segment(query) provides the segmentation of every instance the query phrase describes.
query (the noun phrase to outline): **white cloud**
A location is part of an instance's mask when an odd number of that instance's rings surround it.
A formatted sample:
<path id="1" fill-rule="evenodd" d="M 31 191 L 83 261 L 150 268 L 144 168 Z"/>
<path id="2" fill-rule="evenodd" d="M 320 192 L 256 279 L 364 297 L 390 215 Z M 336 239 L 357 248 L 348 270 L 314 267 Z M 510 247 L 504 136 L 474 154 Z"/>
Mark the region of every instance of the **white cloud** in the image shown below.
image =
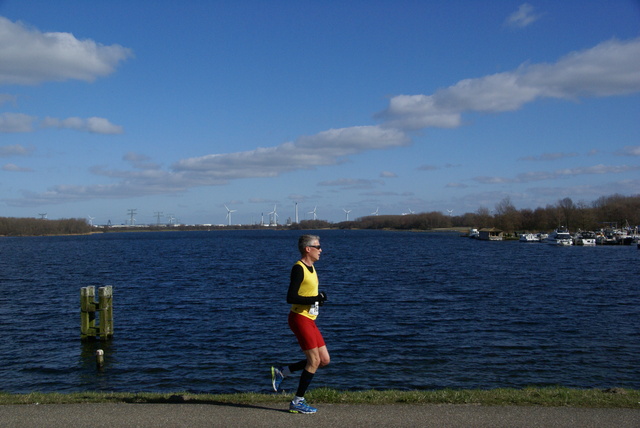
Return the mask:
<path id="1" fill-rule="evenodd" d="M 17 145 L 4 146 L 0 146 L 0 157 L 24 156 L 30 155 L 34 151 L 34 147 L 25 147 L 21 145 L 17 144 Z"/>
<path id="2" fill-rule="evenodd" d="M 396 178 L 399 176 L 395 173 L 390 171 L 383 171 L 380 173 L 380 177 L 383 178 Z"/>
<path id="3" fill-rule="evenodd" d="M 302 136 L 294 142 L 287 142 L 275 147 L 257 149 L 250 151 L 225 154 L 213 154 L 179 161 L 173 166 L 176 171 L 199 176 L 203 179 L 220 180 L 255 177 L 274 177 L 289 171 L 304 169 L 311 169 L 318 166 L 333 165 L 344 161 L 345 157 L 365 151 L 403 146 L 409 143 L 408 137 L 402 131 L 374 126 L 362 126 L 327 130 L 312 136 Z"/>
<path id="4" fill-rule="evenodd" d="M 524 28 L 528 26 L 539 19 L 542 15 L 534 13 L 534 9 L 533 6 L 527 3 L 523 3 L 525 4 L 520 5 L 517 11 L 513 12 L 506 20 L 506 24 L 512 27 Z"/>
<path id="5" fill-rule="evenodd" d="M 151 158 L 145 155 L 137 153 L 132 152 L 128 152 L 123 156 L 123 160 L 129 162 L 133 167 L 138 169 L 147 170 L 160 169 L 160 167 L 157 163 L 151 162 Z"/>
<path id="6" fill-rule="evenodd" d="M 150 161 L 148 160 L 152 159 L 148 156 L 143 154 L 132 152 L 128 152 L 123 156 L 123 160 L 134 163 Z"/>
<path id="7" fill-rule="evenodd" d="M 17 96 L 9 94 L 4 94 L 0 93 L 0 105 L 2 105 L 6 103 L 13 103 L 15 104 L 17 100 Z"/>
<path id="8" fill-rule="evenodd" d="M 33 124 L 35 120 L 35 117 L 28 115 L 20 113 L 2 113 L 0 116 L 0 133 L 16 133 L 31 132 L 33 129 Z"/>
<path id="9" fill-rule="evenodd" d="M 341 179 L 324 181 L 317 184 L 320 186 L 341 187 L 343 189 L 369 189 L 377 187 L 378 185 L 385 184 L 380 180 L 360 179 L 342 178 Z"/>
<path id="10" fill-rule="evenodd" d="M 541 98 L 551 98 L 572 99 L 589 96 L 597 97 L 630 94 L 640 91 L 640 37 L 627 41 L 613 40 L 601 43 L 593 48 L 567 55 L 554 64 L 521 65 L 517 70 L 471 79 L 465 79 L 447 88 L 442 89 L 431 95 L 399 95 L 391 98 L 388 108 L 376 116 L 383 121 L 385 126 L 409 130 L 431 127 L 450 128 L 459 127 L 462 123 L 461 115 L 465 112 L 476 112 L 493 113 L 517 110 L 525 104 Z"/>
<path id="11" fill-rule="evenodd" d="M 630 171 L 640 170 L 640 165 L 606 165 L 600 164 L 595 166 L 574 168 L 561 169 L 555 172 L 560 176 L 565 175 L 572 176 L 576 175 L 599 174 L 612 174 L 622 173 Z"/>
<path id="12" fill-rule="evenodd" d="M 2 168 L 3 171 L 12 172 L 32 172 L 32 169 L 18 166 L 10 163 L 11 164 L 5 164 Z"/>
<path id="13" fill-rule="evenodd" d="M 604 195 L 625 194 L 636 195 L 640 186 L 640 179 L 631 180 L 624 180 L 602 183 L 595 185 L 580 185 L 568 187 L 539 187 L 527 189 L 527 192 L 539 197 L 546 199 L 551 196 L 564 195 L 572 195 L 573 198 L 590 199 L 594 200 Z"/>
<path id="14" fill-rule="evenodd" d="M 640 37 L 627 41 L 611 40 L 599 44 L 592 48 L 579 52 L 574 52 L 567 55 L 554 64 L 541 64 L 523 67 L 521 72 L 520 85 L 536 88 L 539 92 L 539 97 L 553 97 L 567 99 L 574 99 L 581 96 L 591 96 L 598 97 L 602 96 L 625 95 L 640 91 Z"/>
<path id="15" fill-rule="evenodd" d="M 91 117 L 86 119 L 86 128 L 89 132 L 93 133 L 104 134 L 120 134 L 124 132 L 122 126 L 111 124 L 108 119 L 96 117 Z"/>
<path id="16" fill-rule="evenodd" d="M 621 150 L 615 153 L 618 155 L 627 156 L 640 156 L 640 146 L 626 146 Z"/>
<path id="17" fill-rule="evenodd" d="M 86 118 L 72 117 L 65 119 L 59 119 L 51 117 L 47 117 L 41 121 L 40 127 L 49 128 L 70 129 L 87 132 L 101 134 L 119 134 L 123 133 L 123 128 L 120 126 L 112 124 L 110 121 L 104 118 L 94 117 Z"/>
<path id="18" fill-rule="evenodd" d="M 60 204 L 95 199 L 120 199 L 161 194 L 173 194 L 182 192 L 197 184 L 186 179 L 181 175 L 163 171 L 153 170 L 137 171 L 133 172 L 127 171 L 107 171 L 97 167 L 92 169 L 93 173 L 119 179 L 118 183 L 85 186 L 77 185 L 56 185 L 49 188 L 44 192 L 39 193 L 28 191 L 24 191 L 21 199 L 6 199 L 5 203 L 10 206 L 17 206 L 21 207 Z"/>
<path id="19" fill-rule="evenodd" d="M 482 184 L 498 184 L 511 183 L 516 182 L 514 181 L 516 180 L 502 177 L 480 176 L 479 176 L 474 178 L 474 181 L 478 182 Z"/>
<path id="20" fill-rule="evenodd" d="M 344 128 L 327 130 L 312 136 L 303 136 L 298 139 L 295 144 L 297 148 L 310 152 L 319 153 L 331 158 L 337 158 L 365 151 L 384 149 L 407 145 L 409 141 L 408 137 L 401 131 L 394 129 L 387 129 L 376 126 L 356 126 Z"/>
<path id="21" fill-rule="evenodd" d="M 468 185 L 461 183 L 456 182 L 452 182 L 445 185 L 446 188 L 465 188 L 469 187 Z"/>
<path id="22" fill-rule="evenodd" d="M 369 150 L 390 148 L 405 145 L 410 141 L 402 131 L 374 126 L 363 126 L 350 128 L 334 129 L 311 136 L 300 137 L 296 142 L 290 142 L 274 147 L 227 154 L 217 154 L 181 160 L 174 165 L 172 171 L 164 171 L 157 168 L 148 168 L 150 159 L 143 155 L 132 153 L 126 154 L 124 158 L 141 171 L 126 171 L 112 170 L 99 166 L 90 169 L 93 174 L 119 180 L 118 183 L 107 185 L 79 186 L 55 186 L 40 194 L 26 192 L 23 199 L 5 201 L 10 205 L 16 206 L 61 203 L 78 200 L 97 198 L 125 198 L 145 195 L 182 192 L 189 188 L 199 186 L 222 185 L 233 179 L 257 177 L 274 177 L 286 172 L 339 163 L 347 156 Z"/>
<path id="23" fill-rule="evenodd" d="M 518 174 L 515 178 L 495 177 L 485 176 L 475 177 L 474 181 L 484 184 L 524 183 L 537 181 L 552 180 L 560 178 L 584 175 L 605 174 L 617 174 L 632 171 L 640 170 L 640 165 L 606 165 L 600 164 L 595 166 L 559 169 L 554 171 L 543 171 L 529 172 Z"/>
<path id="24" fill-rule="evenodd" d="M 53 32 L 41 32 L 36 29 L 30 28 L 19 22 L 14 23 L 6 18 L 0 16 L 0 84 L 18 84 L 29 85 L 49 81 L 63 81 L 73 79 L 88 81 L 93 81 L 97 78 L 111 74 L 120 62 L 132 56 L 132 50 L 115 44 L 108 46 L 103 45 L 90 40 L 78 40 L 71 33 Z"/>
<path id="25" fill-rule="evenodd" d="M 456 164 L 447 163 L 442 166 L 426 164 L 422 165 L 417 168 L 417 170 L 424 171 L 433 171 L 442 169 L 457 168 L 461 166 L 462 165 Z"/>
<path id="26" fill-rule="evenodd" d="M 545 153 L 538 156 L 528 156 L 520 158 L 518 160 L 529 161 L 549 161 L 578 156 L 578 153 L 573 152 L 569 153 L 563 153 L 557 152 L 555 153 Z"/>
<path id="27" fill-rule="evenodd" d="M 387 121 L 386 126 L 393 127 L 411 129 L 418 129 L 431 127 L 446 128 L 455 128 L 461 125 L 461 118 L 460 111 L 447 109 L 444 105 L 440 106 L 436 105 L 436 99 L 434 95 L 399 95 L 392 98 L 389 102 L 389 107 L 383 112 L 376 115 L 379 118 Z"/>

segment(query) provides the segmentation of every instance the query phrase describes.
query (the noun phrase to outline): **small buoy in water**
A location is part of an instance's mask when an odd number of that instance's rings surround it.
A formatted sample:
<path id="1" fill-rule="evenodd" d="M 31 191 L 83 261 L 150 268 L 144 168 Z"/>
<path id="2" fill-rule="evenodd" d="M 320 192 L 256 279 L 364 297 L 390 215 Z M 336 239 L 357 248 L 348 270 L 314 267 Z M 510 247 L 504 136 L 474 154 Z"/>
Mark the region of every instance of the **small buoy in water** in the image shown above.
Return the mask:
<path id="1" fill-rule="evenodd" d="M 98 369 L 102 369 L 104 364 L 104 352 L 102 349 L 98 349 L 96 352 L 96 365 Z"/>

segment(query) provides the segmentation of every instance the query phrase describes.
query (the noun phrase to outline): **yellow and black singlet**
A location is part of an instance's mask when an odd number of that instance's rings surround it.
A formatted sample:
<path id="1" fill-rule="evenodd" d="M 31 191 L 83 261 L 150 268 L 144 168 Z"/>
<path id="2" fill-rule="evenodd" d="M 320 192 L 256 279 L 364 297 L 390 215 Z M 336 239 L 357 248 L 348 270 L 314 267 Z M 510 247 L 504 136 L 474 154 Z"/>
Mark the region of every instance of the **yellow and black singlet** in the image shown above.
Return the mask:
<path id="1" fill-rule="evenodd" d="M 319 282 L 317 273 L 313 266 L 307 266 L 302 261 L 298 261 L 292 268 L 291 273 L 291 280 L 287 295 L 287 303 L 292 304 L 291 308 L 291 312 L 297 313 L 313 320 L 316 319 L 317 315 L 309 312 L 318 300 L 319 288 Z"/>

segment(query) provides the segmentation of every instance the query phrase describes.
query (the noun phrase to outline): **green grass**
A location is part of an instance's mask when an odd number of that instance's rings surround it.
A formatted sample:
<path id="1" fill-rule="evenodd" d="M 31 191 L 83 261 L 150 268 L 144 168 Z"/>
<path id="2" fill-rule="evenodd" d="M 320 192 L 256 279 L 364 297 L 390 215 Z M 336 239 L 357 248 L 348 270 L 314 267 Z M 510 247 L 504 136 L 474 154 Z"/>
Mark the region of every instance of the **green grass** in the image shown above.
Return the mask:
<path id="1" fill-rule="evenodd" d="M 605 390 L 595 389 L 575 389 L 559 387 L 541 388 L 474 390 L 457 390 L 449 389 L 430 391 L 398 391 L 392 390 L 344 391 L 322 388 L 310 391 L 307 395 L 308 400 L 315 403 L 380 405 L 385 404 L 467 404 L 493 406 L 559 406 L 601 408 L 640 408 L 640 390 L 614 388 Z M 277 403 L 291 399 L 291 394 L 268 394 L 248 393 L 226 394 L 154 393 L 108 393 L 104 392 L 62 393 L 48 393 L 10 394 L 0 392 L 0 405 L 17 404 L 66 404 L 89 403 L 167 403 L 238 404 Z"/>

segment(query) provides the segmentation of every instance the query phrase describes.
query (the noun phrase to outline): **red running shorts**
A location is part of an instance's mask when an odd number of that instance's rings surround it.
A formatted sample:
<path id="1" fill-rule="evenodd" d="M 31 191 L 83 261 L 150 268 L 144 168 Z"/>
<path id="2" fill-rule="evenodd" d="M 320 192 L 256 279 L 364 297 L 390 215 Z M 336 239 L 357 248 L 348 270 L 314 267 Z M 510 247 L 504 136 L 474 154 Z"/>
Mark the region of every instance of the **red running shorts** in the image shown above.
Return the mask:
<path id="1" fill-rule="evenodd" d="M 295 335 L 302 350 L 304 351 L 325 346 L 325 342 L 320 331 L 317 327 L 314 320 L 312 320 L 302 315 L 293 312 L 289 312 L 288 321 L 289 327 Z"/>

